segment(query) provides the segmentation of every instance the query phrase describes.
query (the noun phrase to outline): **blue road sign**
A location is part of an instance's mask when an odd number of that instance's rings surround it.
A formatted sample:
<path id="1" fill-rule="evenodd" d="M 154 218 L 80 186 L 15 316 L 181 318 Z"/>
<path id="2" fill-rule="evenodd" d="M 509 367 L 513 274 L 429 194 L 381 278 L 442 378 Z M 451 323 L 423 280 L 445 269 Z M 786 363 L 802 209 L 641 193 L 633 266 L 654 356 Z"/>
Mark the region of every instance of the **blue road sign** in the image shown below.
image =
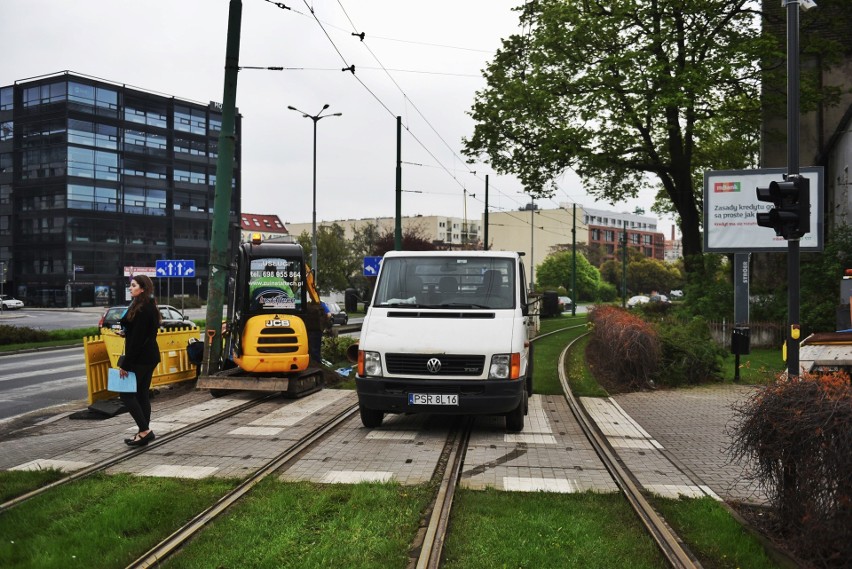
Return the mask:
<path id="1" fill-rule="evenodd" d="M 381 263 L 383 257 L 379 256 L 369 256 L 364 258 L 363 273 L 364 276 L 377 276 Z"/>
<path id="2" fill-rule="evenodd" d="M 162 278 L 172 278 L 195 277 L 195 260 L 156 260 L 156 276 Z"/>

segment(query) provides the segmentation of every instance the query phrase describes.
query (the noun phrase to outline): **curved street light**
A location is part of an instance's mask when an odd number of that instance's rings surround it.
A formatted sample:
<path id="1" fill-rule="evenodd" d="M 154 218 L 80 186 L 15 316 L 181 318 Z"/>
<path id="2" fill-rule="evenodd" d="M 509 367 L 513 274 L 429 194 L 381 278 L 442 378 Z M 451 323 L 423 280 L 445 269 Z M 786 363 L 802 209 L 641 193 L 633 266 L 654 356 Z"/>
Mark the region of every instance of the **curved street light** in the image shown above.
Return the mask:
<path id="1" fill-rule="evenodd" d="M 317 176 L 316 169 L 317 161 L 316 157 L 317 141 L 317 124 L 322 118 L 342 116 L 342 113 L 322 114 L 330 105 L 325 103 L 321 110 L 316 115 L 311 115 L 293 106 L 288 105 L 288 109 L 302 114 L 303 118 L 310 118 L 313 122 L 313 190 L 312 227 L 311 260 L 311 269 L 314 274 L 314 281 L 318 283 L 317 264 L 317 249 L 316 226 L 316 182 Z"/>

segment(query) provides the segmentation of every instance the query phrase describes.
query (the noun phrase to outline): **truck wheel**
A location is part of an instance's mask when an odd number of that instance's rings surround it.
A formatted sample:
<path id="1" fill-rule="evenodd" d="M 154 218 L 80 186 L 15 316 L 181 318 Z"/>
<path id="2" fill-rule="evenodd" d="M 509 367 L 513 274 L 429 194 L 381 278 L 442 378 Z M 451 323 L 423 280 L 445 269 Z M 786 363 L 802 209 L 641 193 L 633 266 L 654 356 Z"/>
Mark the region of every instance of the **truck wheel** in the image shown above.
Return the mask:
<path id="1" fill-rule="evenodd" d="M 527 396 L 526 391 L 524 391 L 522 400 L 514 410 L 505 415 L 506 425 L 506 430 L 511 433 L 522 432 L 524 425 L 524 419 L 527 402 Z"/>
<path id="2" fill-rule="evenodd" d="M 359 406 L 360 417 L 364 426 L 368 428 L 378 428 L 382 423 L 384 414 L 383 412 Z"/>

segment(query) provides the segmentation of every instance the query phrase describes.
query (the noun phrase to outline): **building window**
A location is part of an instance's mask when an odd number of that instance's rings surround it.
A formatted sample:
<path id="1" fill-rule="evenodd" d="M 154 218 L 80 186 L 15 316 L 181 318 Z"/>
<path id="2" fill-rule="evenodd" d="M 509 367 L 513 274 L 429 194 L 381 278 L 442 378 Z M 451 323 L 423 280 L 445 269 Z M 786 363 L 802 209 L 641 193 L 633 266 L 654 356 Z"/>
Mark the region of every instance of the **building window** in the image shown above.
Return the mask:
<path id="1" fill-rule="evenodd" d="M 206 168 L 199 166 L 190 166 L 183 165 L 174 167 L 174 182 L 185 182 L 197 184 L 204 184 L 207 182 L 206 177 Z"/>
<path id="2" fill-rule="evenodd" d="M 30 87 L 24 89 L 23 100 L 23 105 L 25 108 L 63 101 L 66 99 L 66 82 L 61 82 Z"/>
<path id="3" fill-rule="evenodd" d="M 146 103 L 136 102 L 129 102 L 125 105 L 124 114 L 124 119 L 130 122 L 161 128 L 167 128 L 167 118 L 165 106 L 160 105 L 158 106 L 150 102 Z"/>
<path id="4" fill-rule="evenodd" d="M 154 216 L 166 216 L 166 191 L 161 189 L 133 187 L 126 187 L 124 191 L 124 213 Z"/>
<path id="5" fill-rule="evenodd" d="M 194 134 L 207 135 L 207 130 L 206 111 L 176 105 L 174 113 L 174 130 L 181 132 L 189 132 Z M 219 130 L 221 130 L 221 121 L 219 124 Z"/>
<path id="6" fill-rule="evenodd" d="M 14 103 L 14 91 L 12 87 L 8 87 L 6 88 L 0 89 L 0 111 L 5 110 L 9 110 L 13 109 Z"/>
<path id="7" fill-rule="evenodd" d="M 7 121 L 0 123 L 0 142 L 5 141 L 12 140 L 14 131 L 14 125 L 13 121 Z"/>
<path id="8" fill-rule="evenodd" d="M 96 87 L 72 81 L 68 83 L 68 101 L 78 104 L 72 106 L 77 109 L 91 112 L 95 112 L 109 116 L 117 116 L 118 102 L 118 95 L 116 91 L 103 87 Z"/>
<path id="9" fill-rule="evenodd" d="M 67 192 L 67 201 L 69 209 L 80 209 L 107 212 L 118 212 L 118 190 L 114 188 L 107 188 L 95 186 L 76 184 L 69 184 Z"/>
<path id="10" fill-rule="evenodd" d="M 176 154 L 186 154 L 196 156 L 207 156 L 206 141 L 202 140 L 192 140 L 184 137 L 176 136 L 174 142 L 174 150 Z"/>
<path id="11" fill-rule="evenodd" d="M 68 175 L 105 180 L 118 181 L 118 158 L 116 153 L 105 151 L 93 150 L 69 145 L 67 154 L 68 160 Z"/>
<path id="12" fill-rule="evenodd" d="M 118 128 L 114 126 L 73 119 L 69 119 L 67 129 L 68 143 L 116 150 L 118 147 Z"/>
<path id="13" fill-rule="evenodd" d="M 209 211 L 206 193 L 180 191 L 178 190 L 174 192 L 173 210 L 177 211 L 186 212 L 199 213 L 197 212 L 206 213 Z"/>

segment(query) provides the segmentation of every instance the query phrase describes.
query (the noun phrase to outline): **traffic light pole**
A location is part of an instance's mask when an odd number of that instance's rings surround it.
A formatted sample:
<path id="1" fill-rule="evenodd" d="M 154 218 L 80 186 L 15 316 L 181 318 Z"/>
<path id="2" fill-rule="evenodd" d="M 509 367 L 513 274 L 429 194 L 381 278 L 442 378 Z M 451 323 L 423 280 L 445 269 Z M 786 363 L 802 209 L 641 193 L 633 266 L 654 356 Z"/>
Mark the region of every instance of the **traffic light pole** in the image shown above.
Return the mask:
<path id="1" fill-rule="evenodd" d="M 787 0 L 787 170 L 787 176 L 799 174 L 799 0 Z M 787 305 L 789 324 L 787 331 L 787 377 L 799 377 L 799 239 L 789 239 L 787 243 Z M 800 215 L 810 216 L 810 211 L 800 212 Z"/>
<path id="2" fill-rule="evenodd" d="M 787 73 L 788 77 L 787 102 L 788 175 L 799 175 L 800 100 L 799 67 L 799 15 L 800 11 L 799 0 L 787 0 L 786 6 L 787 14 Z M 787 369 L 788 377 L 798 377 L 799 373 L 800 302 L 800 242 L 797 238 L 788 240 L 788 311 L 787 352 Z M 809 211 L 803 211 L 800 215 L 809 216 Z"/>

